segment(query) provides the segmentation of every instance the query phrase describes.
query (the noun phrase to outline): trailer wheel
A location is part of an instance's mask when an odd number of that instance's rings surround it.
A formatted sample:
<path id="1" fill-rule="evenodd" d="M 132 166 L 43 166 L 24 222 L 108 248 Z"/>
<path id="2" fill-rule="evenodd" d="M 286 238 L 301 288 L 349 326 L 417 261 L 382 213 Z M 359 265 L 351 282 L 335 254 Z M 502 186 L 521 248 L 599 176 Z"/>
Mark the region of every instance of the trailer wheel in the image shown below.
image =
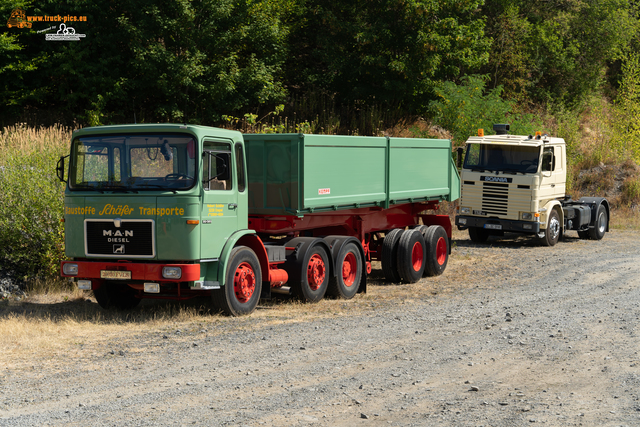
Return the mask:
<path id="1" fill-rule="evenodd" d="M 446 232 L 442 226 L 430 226 L 425 236 L 426 254 L 425 276 L 433 277 L 434 276 L 441 275 L 445 270 L 448 262 L 449 250 L 449 238 Z"/>
<path id="2" fill-rule="evenodd" d="M 403 232 L 398 242 L 397 259 L 398 272 L 403 281 L 410 283 L 414 283 L 422 278 L 425 268 L 426 252 L 425 241 L 421 232 L 417 229 L 411 229 Z"/>
<path id="3" fill-rule="evenodd" d="M 561 232 L 561 226 L 558 214 L 556 210 L 552 210 L 547 219 L 547 227 L 544 233 L 544 237 L 541 238 L 541 243 L 546 246 L 554 246 L 558 242 Z"/>
<path id="4" fill-rule="evenodd" d="M 398 271 L 397 258 L 398 243 L 400 238 L 404 231 L 400 229 L 394 229 L 385 235 L 382 246 L 381 263 L 384 275 L 388 281 L 395 282 L 399 282 L 401 278 Z"/>
<path id="5" fill-rule="evenodd" d="M 253 312 L 258 305 L 261 293 L 262 281 L 260 266 L 258 258 L 250 248 L 243 246 L 238 246 L 232 250 L 227 267 L 225 281 L 225 285 L 221 288 L 212 291 L 212 300 L 215 306 L 229 316 L 236 316 L 247 315 Z"/>
<path id="6" fill-rule="evenodd" d="M 109 309 L 126 310 L 134 308 L 140 303 L 141 299 L 136 297 L 136 291 L 125 284 L 119 283 L 102 283 L 98 289 L 93 290 L 94 296 L 99 305 L 104 309 Z"/>
<path id="7" fill-rule="evenodd" d="M 336 277 L 331 277 L 328 285 L 327 294 L 333 297 L 346 299 L 350 299 L 357 293 L 360 283 L 362 275 L 363 261 L 358 247 L 353 243 L 347 243 L 341 250 L 338 256 L 338 260 L 335 267 L 337 272 Z"/>
<path id="8" fill-rule="evenodd" d="M 320 301 L 324 296 L 327 290 L 329 282 L 330 274 L 328 270 L 330 264 L 325 250 L 322 246 L 316 245 L 311 248 L 305 253 L 304 260 L 300 266 L 302 269 L 300 276 L 300 283 L 292 284 L 291 288 L 294 295 L 302 301 L 314 303 Z"/>
<path id="9" fill-rule="evenodd" d="M 471 240 L 475 243 L 482 243 L 486 242 L 489 236 L 489 233 L 487 229 L 476 227 L 469 227 L 469 235 Z"/>
<path id="10" fill-rule="evenodd" d="M 605 207 L 601 204 L 597 210 L 595 223 L 593 228 L 589 229 L 589 237 L 593 240 L 601 240 L 604 236 L 607 228 L 608 218 L 607 212 Z"/>

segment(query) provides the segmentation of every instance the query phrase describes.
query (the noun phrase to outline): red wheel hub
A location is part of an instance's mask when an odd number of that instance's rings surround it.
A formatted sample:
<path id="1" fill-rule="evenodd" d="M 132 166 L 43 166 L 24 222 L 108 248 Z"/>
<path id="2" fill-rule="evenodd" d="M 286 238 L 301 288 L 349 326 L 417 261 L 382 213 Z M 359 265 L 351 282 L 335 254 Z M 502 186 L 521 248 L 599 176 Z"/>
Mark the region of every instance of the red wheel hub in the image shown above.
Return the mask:
<path id="1" fill-rule="evenodd" d="M 348 287 L 352 286 L 356 280 L 357 266 L 357 260 L 355 255 L 351 252 L 346 254 L 346 255 L 343 261 L 342 268 L 342 276 L 344 284 Z"/>
<path id="2" fill-rule="evenodd" d="M 325 278 L 325 264 L 322 258 L 319 254 L 314 254 L 310 259 L 307 268 L 307 278 L 309 286 L 313 291 L 315 291 L 320 288 Z"/>
<path id="3" fill-rule="evenodd" d="M 256 280 L 255 274 L 250 264 L 243 262 L 236 268 L 234 279 L 234 292 L 238 301 L 241 303 L 246 303 L 252 296 L 255 290 Z"/>
<path id="4" fill-rule="evenodd" d="M 412 266 L 414 270 L 415 271 L 419 271 L 424 261 L 424 253 L 423 248 L 420 242 L 416 242 L 413 247 L 412 250 Z"/>
<path id="5" fill-rule="evenodd" d="M 445 239 L 442 237 L 440 237 L 437 242 L 436 249 L 436 259 L 439 265 L 443 265 L 446 261 L 447 255 L 447 245 Z"/>

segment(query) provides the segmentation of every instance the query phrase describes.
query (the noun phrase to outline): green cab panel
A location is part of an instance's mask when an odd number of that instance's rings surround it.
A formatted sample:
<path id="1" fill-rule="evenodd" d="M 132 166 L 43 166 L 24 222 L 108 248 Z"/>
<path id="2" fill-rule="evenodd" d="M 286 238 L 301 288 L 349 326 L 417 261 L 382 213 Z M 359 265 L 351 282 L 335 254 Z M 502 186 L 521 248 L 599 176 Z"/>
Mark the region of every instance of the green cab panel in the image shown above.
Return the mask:
<path id="1" fill-rule="evenodd" d="M 73 258 L 132 258 L 166 260 L 193 260 L 200 258 L 200 242 L 199 225 L 186 224 L 188 219 L 200 220 L 200 204 L 198 196 L 169 196 L 118 194 L 101 194 L 89 196 L 65 196 L 65 233 L 66 255 Z"/>

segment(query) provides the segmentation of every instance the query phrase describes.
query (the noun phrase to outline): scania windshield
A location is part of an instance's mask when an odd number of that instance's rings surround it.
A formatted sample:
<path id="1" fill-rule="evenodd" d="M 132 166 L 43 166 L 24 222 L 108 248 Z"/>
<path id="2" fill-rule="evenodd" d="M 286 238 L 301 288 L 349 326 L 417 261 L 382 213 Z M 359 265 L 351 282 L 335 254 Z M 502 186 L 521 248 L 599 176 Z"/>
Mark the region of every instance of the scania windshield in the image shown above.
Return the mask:
<path id="1" fill-rule="evenodd" d="M 162 134 L 136 135 L 107 135 L 76 138 L 72 147 L 69 186 L 71 190 L 112 190 L 116 191 L 163 190 L 175 191 L 191 188 L 195 184 L 196 168 L 196 148 L 194 139 L 188 135 Z"/>
<path id="2" fill-rule="evenodd" d="M 481 171 L 501 171 L 505 173 L 537 173 L 540 154 L 540 147 L 505 144 L 484 144 L 472 143 L 468 145 L 464 165 L 465 169 Z"/>

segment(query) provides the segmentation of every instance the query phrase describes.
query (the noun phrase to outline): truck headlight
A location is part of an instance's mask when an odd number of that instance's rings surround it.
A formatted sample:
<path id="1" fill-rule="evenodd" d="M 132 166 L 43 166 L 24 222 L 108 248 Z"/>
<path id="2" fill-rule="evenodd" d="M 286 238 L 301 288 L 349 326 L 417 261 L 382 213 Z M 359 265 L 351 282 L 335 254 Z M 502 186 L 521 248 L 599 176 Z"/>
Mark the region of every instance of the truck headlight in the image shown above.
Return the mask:
<path id="1" fill-rule="evenodd" d="M 162 274 L 163 278 L 170 279 L 180 279 L 181 277 L 181 267 L 176 267 L 165 266 L 162 270 Z"/>
<path id="2" fill-rule="evenodd" d="M 525 220 L 531 220 L 532 218 L 532 213 L 528 212 L 524 212 L 523 214 L 522 212 L 522 219 Z"/>
<path id="3" fill-rule="evenodd" d="M 471 209 L 468 207 L 461 207 L 460 209 L 460 213 L 463 214 L 469 214 L 471 213 Z"/>
<path id="4" fill-rule="evenodd" d="M 78 274 L 78 264 L 72 263 L 66 263 L 64 264 L 63 265 L 63 273 L 66 275 L 72 275 L 74 276 Z"/>
<path id="5" fill-rule="evenodd" d="M 466 225 L 467 219 L 465 218 L 458 218 L 458 223 L 461 225 Z"/>

